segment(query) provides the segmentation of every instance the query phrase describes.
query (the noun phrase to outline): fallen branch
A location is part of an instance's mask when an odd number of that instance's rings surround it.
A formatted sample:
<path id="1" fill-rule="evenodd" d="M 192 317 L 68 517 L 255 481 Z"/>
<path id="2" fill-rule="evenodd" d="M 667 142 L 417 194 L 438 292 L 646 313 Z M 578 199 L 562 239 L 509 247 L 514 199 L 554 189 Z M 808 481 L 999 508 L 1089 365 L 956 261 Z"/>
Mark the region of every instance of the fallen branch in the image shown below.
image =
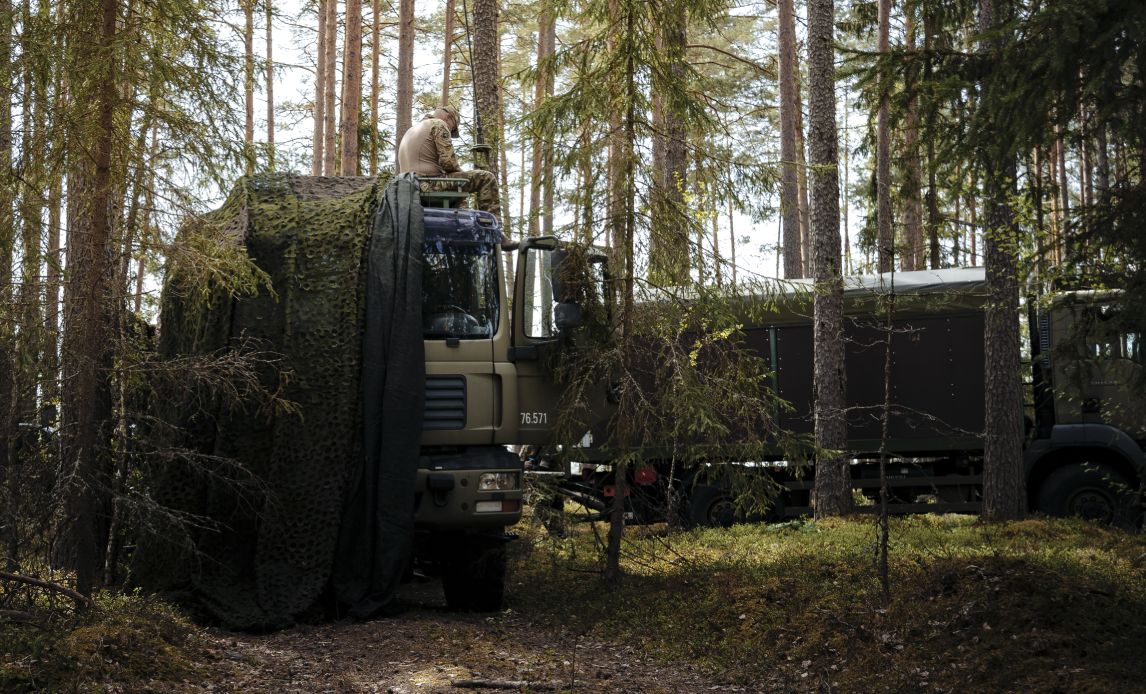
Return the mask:
<path id="1" fill-rule="evenodd" d="M 488 680 L 455 680 L 450 685 L 457 688 L 488 689 L 520 690 L 527 688 L 532 691 L 553 691 L 558 688 L 553 684 L 522 681 Z"/>
<path id="2" fill-rule="evenodd" d="M 70 598 L 80 606 L 88 606 L 91 602 L 89 598 L 75 591 L 60 584 L 27 576 L 0 571 L 0 580 L 5 581 L 11 581 L 39 587 L 65 596 Z"/>
<path id="3" fill-rule="evenodd" d="M 38 625 L 42 624 L 44 620 L 39 616 L 33 613 L 24 611 L 4 609 L 0 611 L 0 621 L 5 621 L 15 623 Z"/>

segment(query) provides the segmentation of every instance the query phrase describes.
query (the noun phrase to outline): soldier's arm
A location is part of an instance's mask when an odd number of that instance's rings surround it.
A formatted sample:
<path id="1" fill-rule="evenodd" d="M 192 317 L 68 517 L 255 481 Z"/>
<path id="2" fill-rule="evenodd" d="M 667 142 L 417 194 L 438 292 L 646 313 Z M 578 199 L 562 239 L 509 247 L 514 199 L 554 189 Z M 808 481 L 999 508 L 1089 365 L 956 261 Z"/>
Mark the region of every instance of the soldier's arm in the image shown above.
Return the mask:
<path id="1" fill-rule="evenodd" d="M 452 144 L 449 131 L 443 122 L 438 121 L 431 127 L 431 135 L 434 141 L 438 156 L 438 164 L 446 174 L 452 173 L 460 170 Z"/>

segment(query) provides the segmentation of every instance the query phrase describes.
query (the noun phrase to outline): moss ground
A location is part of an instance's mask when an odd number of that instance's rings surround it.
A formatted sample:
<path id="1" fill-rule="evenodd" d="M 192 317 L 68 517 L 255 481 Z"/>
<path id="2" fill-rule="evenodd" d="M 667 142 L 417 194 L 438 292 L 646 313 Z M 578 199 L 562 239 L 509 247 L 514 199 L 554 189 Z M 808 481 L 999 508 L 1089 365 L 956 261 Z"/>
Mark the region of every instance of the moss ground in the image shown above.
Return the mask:
<path id="1" fill-rule="evenodd" d="M 606 590 L 593 572 L 599 564 L 596 537 L 604 531 L 581 526 L 564 539 L 547 538 L 537 526 L 528 526 L 514 564 L 512 607 L 539 620 L 573 626 L 586 634 L 639 645 L 649 657 L 701 664 L 723 679 L 762 689 L 857 692 L 882 691 L 1029 691 L 1114 692 L 1146 689 L 1146 663 L 1139 654 L 1146 639 L 1146 542 L 1143 537 L 1075 521 L 1040 519 L 989 527 L 963 516 L 915 516 L 891 521 L 891 595 L 885 601 L 874 568 L 875 530 L 872 518 L 735 527 L 667 535 L 661 527 L 631 529 L 624 560 L 628 575 L 619 590 Z"/>

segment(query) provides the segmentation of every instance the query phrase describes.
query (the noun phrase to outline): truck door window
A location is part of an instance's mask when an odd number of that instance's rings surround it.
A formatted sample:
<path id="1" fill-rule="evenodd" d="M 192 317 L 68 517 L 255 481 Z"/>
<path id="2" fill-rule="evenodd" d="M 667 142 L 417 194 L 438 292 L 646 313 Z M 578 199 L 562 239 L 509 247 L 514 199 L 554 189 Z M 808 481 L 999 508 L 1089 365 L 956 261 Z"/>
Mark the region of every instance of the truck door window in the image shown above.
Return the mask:
<path id="1" fill-rule="evenodd" d="M 492 337 L 498 324 L 497 257 L 495 248 L 485 243 L 436 241 L 425 243 L 422 286 L 423 300 L 423 326 L 425 339 L 459 338 L 464 339 L 483 339 Z"/>
<path id="2" fill-rule="evenodd" d="M 524 332 L 527 337 L 544 339 L 554 337 L 556 333 L 553 320 L 554 300 L 551 278 L 551 253 L 548 249 L 530 248 L 527 251 L 524 283 L 523 322 Z"/>

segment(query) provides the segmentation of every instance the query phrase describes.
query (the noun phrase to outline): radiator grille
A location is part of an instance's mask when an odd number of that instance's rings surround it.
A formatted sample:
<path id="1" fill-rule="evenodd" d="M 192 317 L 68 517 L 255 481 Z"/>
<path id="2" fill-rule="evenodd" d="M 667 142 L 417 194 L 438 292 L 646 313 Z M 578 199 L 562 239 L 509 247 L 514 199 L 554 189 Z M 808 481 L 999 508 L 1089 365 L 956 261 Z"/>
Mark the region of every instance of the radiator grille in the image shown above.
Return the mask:
<path id="1" fill-rule="evenodd" d="M 466 397 L 465 378 L 461 376 L 426 376 L 425 401 L 423 421 L 423 430 L 456 430 L 465 428 L 466 410 Z"/>

